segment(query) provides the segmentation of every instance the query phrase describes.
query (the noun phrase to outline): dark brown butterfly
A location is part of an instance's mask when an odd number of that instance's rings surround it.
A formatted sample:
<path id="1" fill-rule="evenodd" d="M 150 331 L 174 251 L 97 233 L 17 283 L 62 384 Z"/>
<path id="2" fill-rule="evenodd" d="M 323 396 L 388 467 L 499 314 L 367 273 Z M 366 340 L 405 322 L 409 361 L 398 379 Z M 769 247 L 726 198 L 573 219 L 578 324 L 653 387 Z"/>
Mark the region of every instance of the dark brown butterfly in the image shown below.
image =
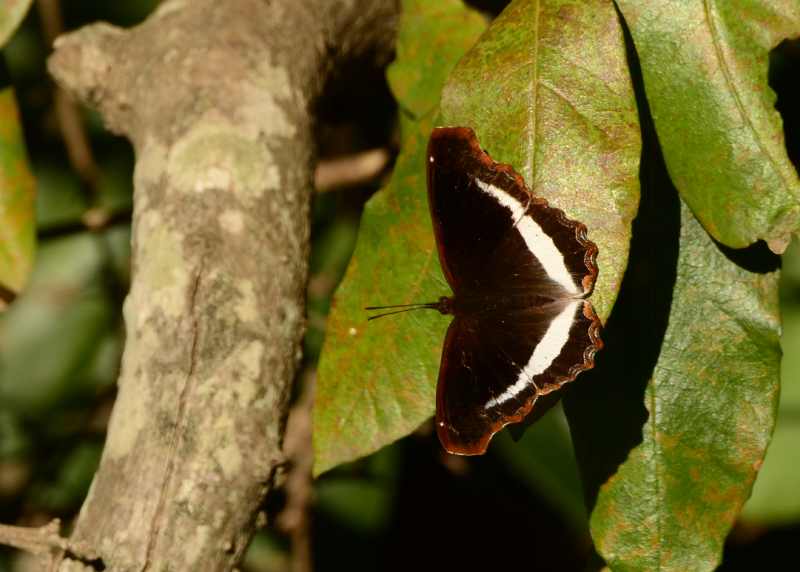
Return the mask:
<path id="1" fill-rule="evenodd" d="M 599 336 L 600 322 L 588 300 L 598 273 L 596 264 L 597 246 L 587 239 L 585 225 L 567 218 L 564 213 L 529 192 L 522 178 L 511 166 L 496 163 L 482 150 L 472 129 L 464 127 L 435 128 L 428 147 L 427 162 L 428 197 L 441 267 L 454 295 L 432 303 L 367 308 L 371 309 L 404 308 L 370 318 L 412 309 L 429 308 L 454 316 L 445 337 L 437 388 L 436 428 L 443 447 L 451 453 L 468 455 L 484 453 L 492 436 L 507 424 L 522 421 L 532 410 L 537 399 L 549 394 L 594 365 L 594 354 L 603 346 Z"/>

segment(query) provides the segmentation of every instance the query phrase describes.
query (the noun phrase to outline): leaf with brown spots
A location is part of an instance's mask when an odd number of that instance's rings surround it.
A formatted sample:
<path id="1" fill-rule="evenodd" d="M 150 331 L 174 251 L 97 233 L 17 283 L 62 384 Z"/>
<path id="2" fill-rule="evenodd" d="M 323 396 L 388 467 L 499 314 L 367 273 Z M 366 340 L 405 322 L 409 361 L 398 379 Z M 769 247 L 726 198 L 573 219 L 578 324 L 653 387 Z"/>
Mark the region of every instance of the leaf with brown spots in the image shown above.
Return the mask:
<path id="1" fill-rule="evenodd" d="M 603 318 L 610 313 L 626 263 L 631 221 L 638 203 L 638 164 L 640 141 L 634 94 L 627 70 L 623 33 L 613 6 L 603 0 L 586 2 L 517 0 L 510 5 L 450 75 L 443 96 L 439 125 L 467 125 L 475 128 L 482 144 L 497 160 L 507 162 L 521 172 L 534 191 L 588 226 L 590 238 L 599 244 L 601 272 L 592 300 Z M 438 264 L 427 206 L 424 156 L 428 134 L 434 125 L 430 112 L 416 124 L 406 118 L 402 124 L 407 138 L 389 188 L 367 204 L 355 256 L 337 298 L 320 367 L 320 383 L 315 412 L 316 471 L 370 452 L 410 432 L 433 413 L 437 373 L 444 332 L 449 320 L 431 312 L 414 312 L 366 324 L 363 306 L 433 301 L 449 293 Z M 430 46 L 447 40 L 465 48 L 464 19 L 439 3 L 407 2 L 398 55 L 429 58 L 422 66 L 399 60 L 388 75 L 407 115 L 419 117 L 431 108 L 448 70 Z M 455 50 L 446 50 L 450 67 L 455 63 Z M 431 84 L 430 69 L 437 69 L 436 83 Z M 432 27 L 440 29 L 441 37 L 431 33 Z M 584 65 L 596 71 L 586 74 Z"/>
<path id="2" fill-rule="evenodd" d="M 767 83 L 770 51 L 783 40 L 800 36 L 800 2 L 792 0 L 619 0 L 618 4 L 631 31 L 641 63 L 644 85 L 670 175 L 682 197 L 709 233 L 720 242 L 735 248 L 745 247 L 759 239 L 767 240 L 774 251 L 781 253 L 800 224 L 800 180 L 786 153 L 781 118 L 775 107 L 775 94 Z"/>
<path id="3" fill-rule="evenodd" d="M 618 301 L 603 333 L 607 346 L 585 381 L 568 392 L 565 405 L 590 506 L 592 534 L 597 550 L 613 570 L 713 571 L 719 563 L 724 541 L 747 497 L 765 454 L 775 421 L 779 384 L 780 348 L 779 344 L 778 259 L 763 242 L 745 251 L 735 251 L 714 242 L 671 186 L 653 138 L 646 138 L 643 171 L 642 205 L 634 226 L 631 256 Z"/>
<path id="4" fill-rule="evenodd" d="M 781 381 L 780 402 L 777 422 L 763 466 L 759 472 L 753 491 L 742 512 L 741 518 L 749 525 L 762 526 L 788 526 L 800 520 L 800 497 L 797 493 L 800 482 L 800 468 L 798 443 L 800 443 L 800 366 L 800 310 L 796 296 L 787 296 L 788 302 L 782 309 L 783 330 L 781 340 L 784 355 L 781 364 Z M 788 291 L 797 287 L 800 264 L 800 246 L 794 241 L 784 257 L 782 280 L 790 278 Z"/>

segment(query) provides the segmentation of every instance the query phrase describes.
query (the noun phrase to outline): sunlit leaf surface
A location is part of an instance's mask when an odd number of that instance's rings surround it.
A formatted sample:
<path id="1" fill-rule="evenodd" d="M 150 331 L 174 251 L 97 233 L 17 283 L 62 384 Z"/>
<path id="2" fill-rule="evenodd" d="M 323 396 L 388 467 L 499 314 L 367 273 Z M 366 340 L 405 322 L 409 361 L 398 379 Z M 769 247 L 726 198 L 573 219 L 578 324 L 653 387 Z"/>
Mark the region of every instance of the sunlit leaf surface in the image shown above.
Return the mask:
<path id="1" fill-rule="evenodd" d="M 781 393 L 777 424 L 763 466 L 760 471 L 751 498 L 747 501 L 741 517 L 750 524 L 765 525 L 788 525 L 800 519 L 800 496 L 797 492 L 800 487 L 800 396 L 800 323 L 800 309 L 794 304 L 782 317 L 784 328 L 781 342 L 784 353 L 781 370 Z M 795 258 L 799 254 L 795 248 Z"/>
<path id="2" fill-rule="evenodd" d="M 709 233 L 716 239 L 732 247 L 744 247 L 760 239 L 768 240 L 774 250 L 781 252 L 800 221 L 800 181 L 786 154 L 781 118 L 774 107 L 776 96 L 768 85 L 769 51 L 785 39 L 800 36 L 800 2 L 792 0 L 619 0 L 618 4 L 632 33 L 641 64 L 647 96 L 670 175 L 680 194 Z"/>
<path id="3" fill-rule="evenodd" d="M 424 152 L 433 125 L 468 125 L 477 128 L 481 142 L 497 160 L 510 162 L 532 182 L 535 191 L 586 224 L 600 248 L 600 280 L 593 299 L 604 316 L 610 311 L 627 258 L 630 225 L 638 200 L 639 135 L 634 96 L 626 68 L 625 49 L 619 21 L 611 5 L 599 1 L 579 6 L 569 2 L 550 2 L 536 9 L 536 3 L 525 0 L 511 5 L 462 61 L 448 81 L 439 118 L 434 119 L 431 110 L 448 70 L 426 50 L 399 48 L 397 53 L 426 58 L 413 75 L 400 60 L 389 74 L 395 93 L 416 93 L 398 81 L 439 82 L 418 87 L 422 96 L 399 102 L 410 114 L 428 112 L 420 121 L 403 120 L 405 143 L 389 187 L 367 205 L 354 258 L 337 298 L 320 367 L 319 387 L 315 408 L 315 447 L 318 471 L 370 452 L 410 432 L 434 412 L 435 386 L 444 331 L 450 319 L 431 312 L 410 313 L 366 324 L 363 306 L 431 301 L 450 293 L 440 273 L 429 219 L 425 189 Z M 444 18 L 441 6 L 411 3 L 432 12 L 406 11 L 401 42 L 435 44 L 430 29 L 439 22 L 443 35 L 452 27 L 461 30 L 454 37 L 468 47 L 461 20 L 452 15 Z M 599 66 L 597 75 L 581 73 L 582 65 Z M 473 39 L 480 28 L 480 20 L 473 18 Z"/>

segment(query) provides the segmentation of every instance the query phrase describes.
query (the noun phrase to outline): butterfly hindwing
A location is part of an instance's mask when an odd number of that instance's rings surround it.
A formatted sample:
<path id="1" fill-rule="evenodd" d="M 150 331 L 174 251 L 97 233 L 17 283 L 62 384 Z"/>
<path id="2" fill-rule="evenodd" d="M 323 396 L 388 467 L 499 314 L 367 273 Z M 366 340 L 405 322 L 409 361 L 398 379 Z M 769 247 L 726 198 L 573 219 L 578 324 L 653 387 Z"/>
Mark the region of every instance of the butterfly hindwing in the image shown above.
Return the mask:
<path id="1" fill-rule="evenodd" d="M 437 388 L 437 432 L 446 449 L 452 453 L 477 454 L 484 452 L 492 435 L 507 424 L 521 421 L 531 410 L 539 397 L 552 393 L 583 370 L 591 367 L 599 339 L 593 322 L 595 318 L 588 301 L 572 300 L 534 307 L 508 314 L 457 316 L 450 325 L 444 345 Z"/>
<path id="2" fill-rule="evenodd" d="M 484 452 L 492 435 L 506 424 L 508 419 L 515 419 L 525 400 L 533 400 L 535 393 L 532 385 L 529 392 L 498 407 L 490 408 L 485 405 L 503 393 L 518 375 L 520 368 L 514 361 L 520 362 L 526 357 L 510 347 L 500 352 L 495 344 L 490 348 L 481 341 L 488 333 L 485 326 L 467 318 L 456 317 L 450 324 L 444 344 L 437 388 L 436 428 L 439 438 L 446 451 L 458 454 L 480 454 Z M 516 353 L 515 360 L 509 358 Z"/>

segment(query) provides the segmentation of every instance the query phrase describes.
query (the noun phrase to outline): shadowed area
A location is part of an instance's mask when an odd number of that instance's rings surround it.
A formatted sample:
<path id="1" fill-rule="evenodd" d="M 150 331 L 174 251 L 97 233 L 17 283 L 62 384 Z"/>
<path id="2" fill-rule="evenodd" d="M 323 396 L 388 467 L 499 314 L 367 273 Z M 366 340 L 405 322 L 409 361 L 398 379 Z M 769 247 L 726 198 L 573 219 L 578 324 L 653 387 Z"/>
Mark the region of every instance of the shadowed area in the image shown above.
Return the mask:
<path id="1" fill-rule="evenodd" d="M 715 241 L 716 245 L 724 256 L 729 260 L 738 266 L 750 272 L 761 274 L 773 272 L 781 267 L 781 257 L 770 250 L 766 242 L 761 240 L 743 249 L 737 249 L 731 248 Z"/>
<path id="2" fill-rule="evenodd" d="M 680 227 L 680 201 L 668 175 L 645 97 L 640 67 L 629 33 L 623 22 L 627 49 L 642 130 L 642 154 L 640 170 L 641 194 L 639 213 L 633 223 L 630 257 L 617 302 L 601 335 L 606 347 L 597 356 L 595 369 L 587 372 L 565 391 L 564 403 L 583 480 L 587 504 L 590 509 L 594 506 L 599 487 L 613 475 L 632 449 L 642 442 L 642 427 L 649 416 L 644 406 L 644 391 L 656 365 L 667 326 L 676 278 Z"/>

